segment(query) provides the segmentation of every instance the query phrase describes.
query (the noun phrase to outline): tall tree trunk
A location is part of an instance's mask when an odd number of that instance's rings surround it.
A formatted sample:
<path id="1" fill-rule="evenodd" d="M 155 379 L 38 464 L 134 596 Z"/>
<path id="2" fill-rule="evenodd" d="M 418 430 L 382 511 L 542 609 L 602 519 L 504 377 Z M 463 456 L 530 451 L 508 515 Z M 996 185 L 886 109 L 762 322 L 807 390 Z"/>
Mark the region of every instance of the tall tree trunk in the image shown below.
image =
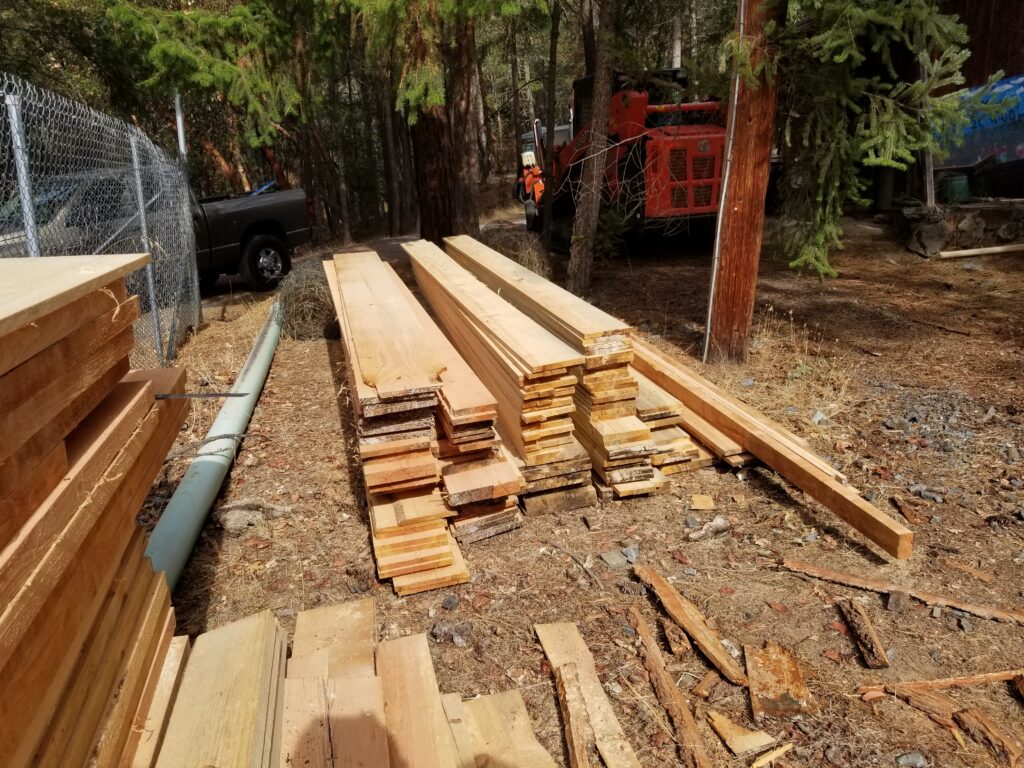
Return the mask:
<path id="1" fill-rule="evenodd" d="M 777 80 L 768 81 L 763 73 L 753 89 L 734 69 L 734 96 L 730 108 L 729 131 L 732 135 L 727 183 L 722 191 L 716 264 L 704 356 L 713 362 L 745 362 L 748 355 L 748 342 L 753 313 L 764 220 L 764 210 L 773 142 L 777 94 Z M 751 52 L 751 66 L 755 69 L 766 54 L 763 33 L 766 22 L 785 23 L 786 0 L 767 3 L 763 0 L 739 0 L 745 21 L 744 41 Z"/>
<path id="2" fill-rule="evenodd" d="M 557 56 L 561 14 L 561 5 L 559 0 L 553 0 L 550 17 L 549 55 L 546 82 L 546 137 L 544 151 L 544 165 L 543 169 L 546 179 L 543 224 L 543 242 L 545 250 L 550 250 L 552 237 L 554 184 L 554 153 L 557 101 L 556 95 L 557 79 Z"/>
<path id="3" fill-rule="evenodd" d="M 536 107 L 531 83 L 532 77 L 528 56 L 521 59 L 521 63 L 523 68 L 523 76 L 524 80 L 523 89 L 523 94 L 525 101 L 525 107 L 527 114 L 527 122 L 532 127 L 533 121 L 536 117 Z"/>
<path id="4" fill-rule="evenodd" d="M 217 169 L 226 180 L 230 186 L 233 193 L 241 193 L 243 190 L 242 180 L 235 167 L 225 158 L 223 154 L 210 139 L 205 136 L 200 135 L 199 141 L 203 150 L 213 161 Z"/>
<path id="5" fill-rule="evenodd" d="M 269 146 L 262 146 L 260 149 L 261 153 L 271 170 L 279 188 L 283 190 L 291 189 L 291 184 L 286 172 L 281 162 L 273 148 Z"/>
<path id="6" fill-rule="evenodd" d="M 567 288 L 581 297 L 589 290 L 592 274 L 594 246 L 603 194 L 607 144 L 607 128 L 612 76 L 610 48 L 613 21 L 615 17 L 615 0 L 603 0 L 599 17 L 600 33 L 597 44 L 590 126 L 585 157 L 583 162 L 581 191 L 575 216 L 567 279 Z"/>
<path id="7" fill-rule="evenodd" d="M 511 76 L 512 97 L 511 101 L 512 119 L 512 129 L 514 136 L 514 146 L 516 150 L 516 167 L 519 167 L 523 147 L 521 135 L 522 131 L 520 127 L 521 113 L 519 82 L 519 66 L 515 25 L 510 23 L 509 32 L 509 52 Z"/>
<path id="8" fill-rule="evenodd" d="M 671 58 L 671 67 L 677 69 L 681 67 L 682 59 L 682 21 L 681 16 L 682 12 L 682 8 L 677 8 L 673 16 L 672 23 Z"/>
<path id="9" fill-rule="evenodd" d="M 481 58 L 474 49 L 475 68 L 474 85 L 474 93 L 480 130 L 478 131 L 480 148 L 480 178 L 481 184 L 486 183 L 490 175 L 492 165 L 493 139 L 489 109 L 486 99 L 485 82 L 483 74 Z"/>
<path id="10" fill-rule="evenodd" d="M 475 117 L 476 113 L 473 95 L 473 82 L 476 70 L 475 55 L 475 32 L 473 20 L 463 17 L 455 22 L 454 45 L 445 49 L 448 60 L 450 76 L 451 128 L 451 149 L 458 171 L 452 177 L 455 202 L 453 219 L 454 233 L 474 235 L 479 234 L 479 177 L 478 142 Z"/>
<path id="11" fill-rule="evenodd" d="M 415 161 L 412 145 L 412 131 L 406 120 L 402 119 L 398 133 L 399 145 L 402 173 L 402 187 L 401 202 L 402 221 L 400 229 L 402 233 L 411 232 L 418 228 L 418 218 L 419 212 L 417 190 L 415 176 Z"/>
<path id="12" fill-rule="evenodd" d="M 584 51 L 584 58 L 585 74 L 590 75 L 595 73 L 597 65 L 597 39 L 594 25 L 593 0 L 581 0 L 582 29 L 582 39 Z"/>
<path id="13" fill-rule="evenodd" d="M 401 218 L 400 171 L 396 148 L 395 135 L 395 124 L 393 103 L 390 97 L 388 81 L 381 81 L 378 91 L 378 109 L 380 113 L 380 121 L 383 126 L 384 132 L 382 143 L 384 158 L 384 171 L 387 190 L 388 218 L 389 235 L 394 236 L 399 234 L 401 230 Z"/>
<path id="14" fill-rule="evenodd" d="M 414 153 L 415 177 L 420 216 L 420 236 L 441 246 L 444 237 L 456 234 L 456 222 L 457 186 L 454 176 L 459 172 L 455 166 L 450 139 L 451 133 L 446 110 L 443 106 L 434 106 L 422 111 L 411 129 Z"/>

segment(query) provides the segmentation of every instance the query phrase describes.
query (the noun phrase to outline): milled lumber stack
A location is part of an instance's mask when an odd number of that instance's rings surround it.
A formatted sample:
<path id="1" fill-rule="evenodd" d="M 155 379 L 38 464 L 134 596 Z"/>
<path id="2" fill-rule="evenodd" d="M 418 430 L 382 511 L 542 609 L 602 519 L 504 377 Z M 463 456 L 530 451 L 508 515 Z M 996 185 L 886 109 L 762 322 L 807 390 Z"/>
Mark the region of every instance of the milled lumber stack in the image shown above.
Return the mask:
<path id="1" fill-rule="evenodd" d="M 418 283 L 439 322 L 458 351 L 497 400 L 498 428 L 503 444 L 517 460 L 518 469 L 526 481 L 524 497 L 543 491 L 551 509 L 572 509 L 581 505 L 579 462 L 587 457 L 574 436 L 573 395 L 577 378 L 569 370 L 584 363 L 585 359 L 501 298 L 431 243 L 420 241 L 403 245 L 410 258 Z M 522 501 L 528 515 L 540 502 L 526 499 Z"/>
<path id="2" fill-rule="evenodd" d="M 447 253 L 463 267 L 522 312 L 585 358 L 571 370 L 578 380 L 573 395 L 575 407 L 573 414 L 576 436 L 590 456 L 594 470 L 600 481 L 610 486 L 618 498 L 660 491 L 668 484 L 650 459 L 659 452 L 647 427 L 636 415 L 637 383 L 630 373 L 629 364 L 633 357 L 631 337 L 632 330 L 629 326 L 468 236 L 445 238 Z"/>
<path id="3" fill-rule="evenodd" d="M 699 445 L 683 427 L 686 409 L 682 403 L 642 374 L 632 369 L 631 374 L 638 382 L 637 415 L 651 430 L 651 435 L 657 449 L 651 461 L 664 475 L 668 475 L 709 465 L 712 459 L 711 455 Z"/>
<path id="4" fill-rule="evenodd" d="M 4 459 L 0 469 L 0 690 L 0 753 L 10 766 L 119 765 L 133 755 L 139 736 L 139 714 L 156 694 L 154 671 L 162 667 L 175 625 L 166 581 L 144 556 L 146 541 L 135 520 L 188 411 L 188 399 L 155 399 L 158 394 L 184 393 L 184 370 L 128 371 L 132 321 L 139 315 L 138 299 L 126 297 L 123 276 L 146 263 L 146 255 L 0 260 L 0 434 Z"/>
<path id="5" fill-rule="evenodd" d="M 811 452 L 798 438 L 709 382 L 678 360 L 663 353 L 648 343 L 634 339 L 634 367 L 679 400 L 702 420 L 719 432 L 725 440 L 731 441 L 773 469 L 896 558 L 903 559 L 911 555 L 913 532 L 863 499 L 859 491 L 845 484 L 845 478 L 822 459 Z"/>

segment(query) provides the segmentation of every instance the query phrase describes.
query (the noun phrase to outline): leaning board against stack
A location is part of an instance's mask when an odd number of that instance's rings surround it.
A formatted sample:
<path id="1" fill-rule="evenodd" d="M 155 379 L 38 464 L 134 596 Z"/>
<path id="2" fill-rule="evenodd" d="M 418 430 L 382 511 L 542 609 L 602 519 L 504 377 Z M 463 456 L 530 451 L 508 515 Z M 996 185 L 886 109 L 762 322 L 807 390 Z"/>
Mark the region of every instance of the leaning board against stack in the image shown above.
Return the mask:
<path id="1" fill-rule="evenodd" d="M 575 376 L 569 369 L 582 365 L 585 359 L 494 293 L 427 240 L 402 245 L 410 257 L 419 286 L 448 337 L 497 400 L 499 432 L 506 447 L 518 459 L 519 469 L 526 480 L 524 506 L 529 514 L 536 503 L 528 500 L 531 495 L 543 492 L 551 510 L 580 507 L 580 460 L 587 458 L 573 433 Z M 526 472 L 545 481 L 541 486 L 535 485 Z M 593 501 L 592 490 L 585 505 Z"/>
<path id="2" fill-rule="evenodd" d="M 660 491 L 667 485 L 663 476 L 650 459 L 659 452 L 647 427 L 635 414 L 638 386 L 628 367 L 633 357 L 631 327 L 468 236 L 456 236 L 445 239 L 446 251 L 454 260 L 523 313 L 585 358 L 571 370 L 578 380 L 573 395 L 576 408 L 573 417 L 576 435 L 590 455 L 594 471 L 620 498 Z"/>
<path id="3" fill-rule="evenodd" d="M 140 714 L 148 708 L 175 627 L 166 581 L 144 556 L 146 541 L 135 519 L 187 412 L 188 399 L 156 399 L 156 395 L 184 392 L 183 370 L 127 371 L 133 323 L 140 313 L 137 297 L 126 297 L 123 276 L 146 263 L 147 255 L 0 259 L 0 575 L 0 752 L 9 766 L 117 765 L 133 756 L 140 734 Z"/>

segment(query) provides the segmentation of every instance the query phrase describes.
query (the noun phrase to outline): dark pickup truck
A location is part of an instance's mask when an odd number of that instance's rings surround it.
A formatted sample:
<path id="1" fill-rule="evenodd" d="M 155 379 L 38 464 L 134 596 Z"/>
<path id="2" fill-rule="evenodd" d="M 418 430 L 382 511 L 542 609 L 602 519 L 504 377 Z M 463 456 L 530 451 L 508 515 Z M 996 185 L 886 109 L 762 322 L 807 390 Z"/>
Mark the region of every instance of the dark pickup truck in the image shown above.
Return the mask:
<path id="1" fill-rule="evenodd" d="M 204 293 L 209 292 L 222 274 L 239 274 L 252 290 L 270 290 L 291 268 L 291 249 L 310 240 L 312 235 L 311 217 L 305 192 L 299 189 L 239 196 L 192 200 L 192 211 L 196 240 L 196 254 L 201 286 Z"/>

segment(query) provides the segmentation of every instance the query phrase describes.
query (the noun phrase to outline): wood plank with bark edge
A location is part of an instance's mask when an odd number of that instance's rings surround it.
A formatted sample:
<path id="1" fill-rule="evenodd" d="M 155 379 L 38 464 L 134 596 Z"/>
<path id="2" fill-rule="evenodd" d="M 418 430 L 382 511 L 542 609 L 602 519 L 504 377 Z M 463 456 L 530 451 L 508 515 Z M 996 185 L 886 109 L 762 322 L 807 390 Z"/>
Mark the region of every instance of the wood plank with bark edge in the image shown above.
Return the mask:
<path id="1" fill-rule="evenodd" d="M 126 768 L 152 768 L 155 763 L 180 684 L 191 648 L 191 641 L 187 635 L 173 637 L 170 646 L 159 670 L 159 675 L 151 704 L 143 714 L 144 718 L 136 723 L 135 727 L 139 732 L 136 748 Z"/>
<path id="2" fill-rule="evenodd" d="M 848 598 L 837 599 L 835 604 L 852 634 L 867 667 L 873 669 L 888 668 L 890 665 L 885 646 L 882 642 L 872 621 L 861 603 Z"/>
<path id="3" fill-rule="evenodd" d="M 276 696 L 284 671 L 279 659 L 282 650 L 279 628 L 272 612 L 267 610 L 202 634 L 196 639 L 165 734 L 164 742 L 157 760 L 157 768 L 215 765 L 256 767 L 267 765 L 268 736 L 272 736 Z"/>
<path id="4" fill-rule="evenodd" d="M 751 707 L 755 721 L 766 717 L 784 717 L 816 710 L 818 705 L 806 684 L 797 659 L 793 653 L 770 639 L 761 649 L 744 644 L 744 653 L 747 669 Z"/>
<path id="5" fill-rule="evenodd" d="M 878 684 L 861 686 L 856 689 L 858 694 L 876 691 L 884 691 L 895 685 L 903 687 L 923 689 L 937 689 L 969 687 L 1013 680 L 1018 677 L 1024 676 L 1024 668 L 1017 668 L 1007 670 L 954 677 L 926 680 L 909 681 L 893 684 Z"/>
<path id="6" fill-rule="evenodd" d="M 691 711 L 680 690 L 666 669 L 664 659 L 650 626 L 635 607 L 630 607 L 627 614 L 628 621 L 637 633 L 640 654 L 658 699 L 668 714 L 674 727 L 682 763 L 689 768 L 711 768 L 712 762 L 705 749 Z"/>
<path id="7" fill-rule="evenodd" d="M 309 677 L 289 677 L 284 680 L 283 718 L 281 736 L 281 768 L 293 766 L 307 768 L 334 768 L 328 712 L 328 699 L 325 679 Z"/>
<path id="8" fill-rule="evenodd" d="M 48 313 L 0 338 L 0 375 L 4 374 L 70 334 L 86 323 L 126 301 L 127 295 L 123 279 L 119 278 L 104 286 L 79 297 L 70 303 Z"/>
<path id="9" fill-rule="evenodd" d="M 0 261 L 0 338 L 49 314 L 59 308 L 140 268 L 150 261 L 149 254 L 107 254 L 99 256 L 55 256 L 44 258 L 7 258 Z"/>
<path id="10" fill-rule="evenodd" d="M 477 746 L 476 761 L 478 765 L 493 765 L 508 768 L 555 768 L 556 764 L 547 751 L 537 739 L 522 695 L 517 688 L 465 700 L 462 707 Z"/>
<path id="11" fill-rule="evenodd" d="M 662 575 L 649 566 L 636 565 L 633 570 L 636 576 L 655 592 L 669 616 L 684 630 L 706 658 L 729 680 L 738 685 L 747 685 L 747 678 L 739 664 L 728 652 L 722 644 L 716 632 L 710 628 L 699 608 L 680 594 Z"/>
<path id="12" fill-rule="evenodd" d="M 904 592 L 927 605 L 948 607 L 983 618 L 1010 623 L 1024 624 L 1024 611 L 977 605 L 910 587 L 838 571 L 791 558 L 785 558 L 780 566 L 784 569 L 834 583 L 883 594 L 895 592 Z"/>
<path id="13" fill-rule="evenodd" d="M 640 764 L 623 731 L 598 677 L 592 656 L 575 623 L 534 624 L 538 637 L 552 667 L 557 668 L 571 663 L 576 666 L 584 702 L 593 731 L 597 748 L 607 768 L 639 768 Z"/>
<path id="14" fill-rule="evenodd" d="M 938 691 L 904 685 L 896 685 L 894 686 L 886 686 L 886 691 L 891 693 L 905 702 L 910 706 L 922 712 L 935 722 L 949 728 L 957 727 L 952 715 L 960 708 L 952 699 Z"/>
<path id="15" fill-rule="evenodd" d="M 377 642 L 377 626 L 375 602 L 371 597 L 300 611 L 296 617 L 296 624 L 292 640 L 292 654 L 287 666 L 287 677 L 301 676 L 293 673 L 292 666 L 304 657 L 326 651 L 327 668 L 322 676 L 328 678 L 372 677 L 375 673 L 375 653 Z"/>
<path id="16" fill-rule="evenodd" d="M 383 689 L 384 715 L 390 749 L 390 760 L 397 766 L 414 765 L 418 768 L 453 768 L 457 763 L 457 756 L 439 693 L 426 634 L 417 634 L 380 642 L 377 652 L 377 664 Z"/>
<path id="17" fill-rule="evenodd" d="M 461 695 L 455 693 L 441 694 L 443 708 L 451 731 L 452 739 L 457 755 L 457 768 L 477 768 L 476 758 L 478 750 L 476 740 L 463 710 L 463 704 Z"/>
<path id="18" fill-rule="evenodd" d="M 956 712 L 953 717 L 956 723 L 976 741 L 986 747 L 1000 760 L 1007 764 L 1011 768 L 1018 766 L 1024 758 L 1024 744 L 1017 738 L 983 711 L 977 708 L 971 707 Z"/>
<path id="19" fill-rule="evenodd" d="M 577 664 L 569 662 L 553 669 L 564 728 L 570 768 L 591 768 L 599 763 L 594 733 L 584 701 L 579 679 Z"/>

